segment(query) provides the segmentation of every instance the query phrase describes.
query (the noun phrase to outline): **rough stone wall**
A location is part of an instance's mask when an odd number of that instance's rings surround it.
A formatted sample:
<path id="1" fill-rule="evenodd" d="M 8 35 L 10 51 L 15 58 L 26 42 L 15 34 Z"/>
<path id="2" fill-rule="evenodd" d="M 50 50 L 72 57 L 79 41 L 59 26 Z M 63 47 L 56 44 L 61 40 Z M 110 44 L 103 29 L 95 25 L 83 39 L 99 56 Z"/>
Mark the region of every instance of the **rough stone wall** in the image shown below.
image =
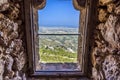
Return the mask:
<path id="1" fill-rule="evenodd" d="M 120 80 L 120 0 L 100 0 L 98 1 L 97 10 L 97 19 L 98 19 L 96 28 L 94 32 L 94 42 L 92 51 L 92 55 L 93 71 L 93 78 L 96 80 Z"/>
<path id="2" fill-rule="evenodd" d="M 19 6 L 22 4 L 22 0 L 0 0 L 0 80 L 27 80 L 25 79 L 24 68 L 26 66 L 24 66 L 26 62 L 25 58 L 26 56 L 25 49 L 23 43 L 24 39 L 23 38 L 24 33 L 23 26 L 22 15 L 21 17 L 22 13 L 21 8 L 23 7 Z"/>
<path id="3" fill-rule="evenodd" d="M 97 16 L 98 20 L 96 28 L 94 32 L 94 42 L 92 50 L 92 54 L 93 74 L 93 79 L 96 80 L 120 80 L 120 36 L 120 0 L 99 0 L 98 3 L 97 9 L 98 14 Z M 25 75 L 25 64 L 27 60 L 26 59 L 25 46 L 24 48 L 25 42 L 23 37 L 24 33 L 24 25 L 22 13 L 22 6 L 21 6 L 23 2 L 20 0 L 0 0 L 0 80 L 26 80 Z M 53 80 L 80 80 L 82 79 L 74 78 L 57 78 Z M 44 79 L 42 78 L 37 80 L 52 80 L 54 79 L 48 78 Z M 35 80 L 34 78 L 30 78 L 30 79 Z"/>

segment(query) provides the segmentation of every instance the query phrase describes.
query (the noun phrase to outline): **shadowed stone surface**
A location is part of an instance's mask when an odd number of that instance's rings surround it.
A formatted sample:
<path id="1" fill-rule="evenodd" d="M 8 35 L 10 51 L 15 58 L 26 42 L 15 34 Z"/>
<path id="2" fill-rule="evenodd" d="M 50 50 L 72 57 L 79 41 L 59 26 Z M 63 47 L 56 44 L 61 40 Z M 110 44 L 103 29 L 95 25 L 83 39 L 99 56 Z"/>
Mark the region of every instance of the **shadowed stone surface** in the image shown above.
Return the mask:
<path id="1" fill-rule="evenodd" d="M 93 74 L 94 80 L 120 80 L 120 59 L 119 61 L 120 57 L 120 15 L 119 17 L 120 13 L 120 0 L 99 0 L 99 9 L 98 11 L 99 15 L 98 19 L 100 23 L 99 22 L 97 27 L 96 25 L 96 28 L 94 36 L 94 43 L 93 47 L 94 46 L 92 50 L 92 62 L 94 67 L 93 68 Z M 109 17 L 106 17 L 107 16 Z"/>
<path id="2" fill-rule="evenodd" d="M 0 0 L 0 80 L 25 80 L 25 76 L 23 79 L 24 73 L 25 72 L 21 70 L 24 68 L 26 61 L 26 55 L 25 50 L 23 45 L 23 41 L 21 37 L 24 37 L 19 33 L 23 33 L 21 32 L 20 32 L 22 28 L 21 24 L 22 18 L 21 20 L 20 16 L 21 18 L 20 13 L 21 8 L 19 2 L 20 4 L 20 0 L 18 3 L 16 0 L 14 4 L 14 0 L 10 1 L 6 0 Z"/>

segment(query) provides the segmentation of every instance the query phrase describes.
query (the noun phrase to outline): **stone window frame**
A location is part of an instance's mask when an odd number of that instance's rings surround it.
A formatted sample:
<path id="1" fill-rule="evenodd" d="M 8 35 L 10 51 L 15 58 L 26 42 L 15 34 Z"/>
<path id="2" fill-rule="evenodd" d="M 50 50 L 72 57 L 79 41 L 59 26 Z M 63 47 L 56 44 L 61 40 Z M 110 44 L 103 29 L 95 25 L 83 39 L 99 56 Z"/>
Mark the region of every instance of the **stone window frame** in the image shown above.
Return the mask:
<path id="1" fill-rule="evenodd" d="M 44 72 L 36 71 L 36 67 L 38 64 L 37 65 L 38 55 L 36 55 L 36 52 L 40 49 L 36 48 L 38 47 L 37 42 L 38 44 L 38 39 L 36 38 L 38 31 L 37 33 L 38 27 L 37 29 L 38 24 L 37 21 L 38 15 L 37 17 L 38 14 L 37 13 L 38 9 L 42 9 L 44 7 L 46 0 L 24 0 L 25 14 L 25 21 L 26 37 L 26 45 L 28 56 L 28 64 L 29 62 L 28 68 L 29 68 L 28 70 L 30 74 L 30 76 L 46 77 L 47 76 L 60 77 L 65 76 L 75 77 L 86 76 L 89 74 L 90 69 L 91 70 L 90 68 L 88 72 L 88 70 L 89 66 L 88 68 L 88 61 L 90 58 L 88 57 L 90 52 L 90 47 L 89 49 L 90 45 L 89 40 L 91 34 L 90 31 L 91 26 L 93 26 L 92 23 L 92 21 L 90 19 L 91 14 L 91 10 L 90 10 L 92 5 L 90 4 L 94 4 L 92 2 L 92 0 L 73 0 L 73 4 L 75 8 L 81 12 L 81 17 L 79 19 L 81 20 L 79 24 L 80 24 L 81 28 L 80 26 L 81 33 L 83 34 L 82 42 L 83 40 L 82 45 L 83 49 L 82 50 L 82 60 L 81 64 L 82 62 L 81 70 L 83 71 L 73 71 L 67 72 L 69 71 L 59 72 L 55 71 L 49 72 Z M 34 16 L 35 14 L 36 16 Z"/>

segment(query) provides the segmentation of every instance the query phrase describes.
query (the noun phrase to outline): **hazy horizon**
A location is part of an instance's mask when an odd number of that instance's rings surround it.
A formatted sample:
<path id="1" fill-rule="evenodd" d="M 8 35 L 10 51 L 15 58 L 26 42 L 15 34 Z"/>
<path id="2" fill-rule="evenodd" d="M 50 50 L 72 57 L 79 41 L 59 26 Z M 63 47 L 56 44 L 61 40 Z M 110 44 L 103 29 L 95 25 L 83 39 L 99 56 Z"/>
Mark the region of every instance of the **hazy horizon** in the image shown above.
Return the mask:
<path id="1" fill-rule="evenodd" d="M 78 28 L 80 26 L 38 26 L 41 28 Z"/>

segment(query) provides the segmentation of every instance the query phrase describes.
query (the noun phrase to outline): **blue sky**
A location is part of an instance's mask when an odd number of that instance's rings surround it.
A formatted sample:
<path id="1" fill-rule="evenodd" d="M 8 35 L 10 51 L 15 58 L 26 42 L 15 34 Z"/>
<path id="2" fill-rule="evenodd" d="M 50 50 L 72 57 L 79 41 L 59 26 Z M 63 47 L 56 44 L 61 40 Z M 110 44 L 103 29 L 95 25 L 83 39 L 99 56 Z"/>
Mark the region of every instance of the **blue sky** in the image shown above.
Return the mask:
<path id="1" fill-rule="evenodd" d="M 39 19 L 38 20 L 39 26 L 56 26 L 60 27 L 58 26 L 73 27 L 78 27 L 79 25 L 79 16 L 80 12 L 74 9 L 72 2 L 72 0 L 46 0 L 47 2 L 45 8 L 41 10 L 38 10 L 38 15 Z"/>

